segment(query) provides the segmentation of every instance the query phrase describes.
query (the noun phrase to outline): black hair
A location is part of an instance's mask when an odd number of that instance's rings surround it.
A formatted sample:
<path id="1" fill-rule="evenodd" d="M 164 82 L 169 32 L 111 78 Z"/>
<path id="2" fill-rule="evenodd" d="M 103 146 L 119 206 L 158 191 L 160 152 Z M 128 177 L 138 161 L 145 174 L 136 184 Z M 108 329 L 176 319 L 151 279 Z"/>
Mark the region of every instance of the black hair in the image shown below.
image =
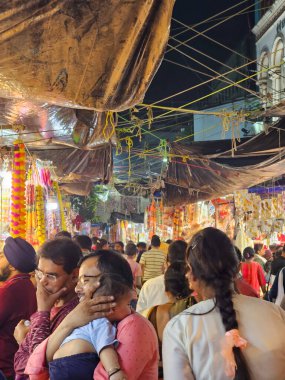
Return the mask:
<path id="1" fill-rule="evenodd" d="M 94 236 L 90 239 L 92 240 L 92 244 L 96 245 L 98 243 L 99 239 L 99 238 Z"/>
<path id="2" fill-rule="evenodd" d="M 170 239 L 166 240 L 167 245 L 168 244 L 170 244 L 174 241 L 171 239 Z"/>
<path id="3" fill-rule="evenodd" d="M 121 275 L 114 273 L 105 273 L 107 274 L 102 274 L 100 277 L 100 285 L 93 295 L 97 295 L 112 296 L 117 300 L 128 293 L 131 289 L 128 283 L 125 278 Z"/>
<path id="4" fill-rule="evenodd" d="M 137 248 L 141 247 L 142 248 L 146 250 L 147 248 L 147 246 L 145 242 L 140 242 L 137 244 Z"/>
<path id="5" fill-rule="evenodd" d="M 223 232 L 213 227 L 208 227 L 196 233 L 192 238 L 190 244 L 187 249 L 187 259 L 191 267 L 192 271 L 194 277 L 200 280 L 213 289 L 215 293 L 215 306 L 207 313 L 210 313 L 216 306 L 220 313 L 225 330 L 229 331 L 233 329 L 238 329 L 238 324 L 236 314 L 232 300 L 234 288 L 233 283 L 235 277 L 238 271 L 239 264 L 234 247 L 227 235 Z M 233 351 L 237 367 L 235 380 L 250 380 L 250 376 L 247 364 L 240 348 L 234 347 Z"/>
<path id="6" fill-rule="evenodd" d="M 169 245 L 168 250 L 167 257 L 167 261 L 171 264 L 177 261 L 185 262 L 186 260 L 186 255 L 187 243 L 181 240 L 176 240 Z"/>
<path id="7" fill-rule="evenodd" d="M 135 244 L 133 243 L 128 243 L 125 248 L 125 254 L 128 256 L 135 256 L 137 252 L 137 248 Z"/>
<path id="8" fill-rule="evenodd" d="M 121 241 L 117 241 L 113 244 L 117 244 L 120 245 L 123 250 L 124 250 L 124 243 Z"/>
<path id="9" fill-rule="evenodd" d="M 65 237 L 60 237 L 46 242 L 39 248 L 38 253 L 38 258 L 45 258 L 50 260 L 58 265 L 62 265 L 65 272 L 71 274 L 74 269 L 78 267 L 79 260 L 82 258 L 82 253 L 81 249 L 78 244 L 69 238 Z"/>
<path id="10" fill-rule="evenodd" d="M 108 241 L 104 239 L 99 239 L 99 241 L 97 241 L 96 248 L 98 250 L 102 249 L 103 247 L 104 246 L 108 244 Z"/>
<path id="11" fill-rule="evenodd" d="M 109 250 L 97 250 L 88 255 L 83 257 L 80 261 L 79 266 L 85 261 L 91 258 L 97 258 L 97 266 L 100 272 L 106 275 L 111 274 L 115 274 L 116 276 L 120 276 L 124 279 L 124 283 L 131 289 L 133 288 L 133 277 L 131 269 L 129 264 L 125 258 L 121 255 L 116 252 Z"/>
<path id="12" fill-rule="evenodd" d="M 243 256 L 245 260 L 249 260 L 254 257 L 255 252 L 253 248 L 251 247 L 246 247 L 243 251 Z"/>
<path id="13" fill-rule="evenodd" d="M 87 249 L 87 250 L 91 251 L 92 243 L 92 241 L 90 237 L 86 235 L 78 235 L 74 237 L 74 241 L 83 249 Z"/>
<path id="14" fill-rule="evenodd" d="M 165 291 L 169 292 L 177 299 L 183 299 L 189 296 L 191 292 L 189 288 L 189 283 L 186 277 L 187 270 L 186 269 L 186 262 L 173 262 L 167 269 L 164 275 Z"/>
<path id="15" fill-rule="evenodd" d="M 153 235 L 151 239 L 151 246 L 155 247 L 159 247 L 161 243 L 159 236 L 155 235 Z"/>
<path id="16" fill-rule="evenodd" d="M 263 248 L 263 244 L 261 243 L 255 243 L 254 245 L 254 249 L 255 253 L 259 253 L 257 252 L 259 251 Z"/>
<path id="17" fill-rule="evenodd" d="M 66 237 L 71 239 L 72 237 L 71 233 L 67 231 L 62 230 L 64 231 L 60 231 L 55 235 L 55 239 L 56 238 Z"/>
<path id="18" fill-rule="evenodd" d="M 239 248 L 236 246 L 234 246 L 235 251 L 238 259 L 240 261 L 238 262 L 242 262 L 243 261 L 243 257 L 241 252 Z"/>

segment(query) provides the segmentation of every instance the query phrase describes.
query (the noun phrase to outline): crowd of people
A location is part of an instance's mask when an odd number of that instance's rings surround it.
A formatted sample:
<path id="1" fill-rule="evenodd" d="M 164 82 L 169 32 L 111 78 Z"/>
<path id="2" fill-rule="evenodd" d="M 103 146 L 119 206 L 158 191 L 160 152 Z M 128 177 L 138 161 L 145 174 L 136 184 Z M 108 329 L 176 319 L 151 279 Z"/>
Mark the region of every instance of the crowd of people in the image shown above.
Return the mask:
<path id="1" fill-rule="evenodd" d="M 53 239 L 45 242 L 37 251 L 23 239 L 10 237 L 6 240 L 0 260 L 0 380 L 79 380 L 83 379 L 107 380 L 143 380 L 172 379 L 221 380 L 285 380 L 285 247 L 271 246 L 267 251 L 261 243 L 245 248 L 242 253 L 221 230 L 213 228 L 206 228 L 194 234 L 189 244 L 182 240 L 162 242 L 157 235 L 152 236 L 149 248 L 145 242 L 109 243 L 107 239 L 92 238 L 82 235 L 73 236 L 64 230 Z"/>

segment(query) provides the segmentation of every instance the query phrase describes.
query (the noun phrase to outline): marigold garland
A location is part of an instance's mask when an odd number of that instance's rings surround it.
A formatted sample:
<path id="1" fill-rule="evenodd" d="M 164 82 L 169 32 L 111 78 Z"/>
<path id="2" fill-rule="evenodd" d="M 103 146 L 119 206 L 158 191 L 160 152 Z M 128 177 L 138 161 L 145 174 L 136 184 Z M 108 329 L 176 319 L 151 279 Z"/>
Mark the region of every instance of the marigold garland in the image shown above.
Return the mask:
<path id="1" fill-rule="evenodd" d="M 58 182 L 54 181 L 53 184 L 55 190 L 57 195 L 59 206 L 60 214 L 61 228 L 62 230 L 66 230 L 66 222 L 65 217 L 63 204 L 61 192 L 59 187 Z"/>
<path id="2" fill-rule="evenodd" d="M 36 207 L 37 225 L 36 232 L 39 245 L 43 244 L 45 242 L 46 238 L 45 214 L 44 196 L 44 192 L 42 186 L 38 185 L 36 187 Z"/>
<path id="3" fill-rule="evenodd" d="M 28 177 L 29 179 L 26 185 L 26 213 L 27 211 L 26 218 L 26 240 L 32 244 L 32 245 L 36 245 L 38 244 L 37 237 L 35 233 L 37 225 L 36 211 L 35 196 L 35 187 L 33 183 L 30 182 L 31 174 L 29 171 Z"/>
<path id="4" fill-rule="evenodd" d="M 26 218 L 25 195 L 25 188 L 26 166 L 26 157 L 24 143 L 20 140 L 16 140 L 14 143 L 14 155 L 13 160 L 12 179 L 11 202 L 10 225 L 10 235 L 13 237 L 20 237 L 24 239 L 26 238 Z"/>

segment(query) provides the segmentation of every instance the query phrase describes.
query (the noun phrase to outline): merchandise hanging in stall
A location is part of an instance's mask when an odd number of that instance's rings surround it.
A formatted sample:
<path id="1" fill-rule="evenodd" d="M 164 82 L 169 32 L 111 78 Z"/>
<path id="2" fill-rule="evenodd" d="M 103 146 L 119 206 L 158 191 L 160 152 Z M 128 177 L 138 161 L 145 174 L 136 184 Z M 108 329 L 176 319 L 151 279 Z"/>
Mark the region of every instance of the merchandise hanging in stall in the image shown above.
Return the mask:
<path id="1" fill-rule="evenodd" d="M 1 217 L 0 236 L 1 240 L 5 240 L 9 235 L 13 237 L 20 237 L 26 240 L 36 247 L 44 243 L 46 239 L 54 237 L 55 234 L 61 230 L 67 230 L 72 231 L 71 212 L 71 207 L 69 199 L 61 193 L 58 183 L 52 176 L 52 167 L 50 162 L 41 161 L 30 155 L 26 155 L 26 149 L 24 143 L 18 138 L 14 143 L 14 148 L 12 156 L 1 157 L 0 194 L 0 207 Z"/>
<path id="2" fill-rule="evenodd" d="M 257 194 L 259 193 L 252 193 L 247 190 L 243 190 L 235 193 L 235 202 L 237 225 L 239 235 L 245 236 L 245 240 L 253 242 L 258 241 L 262 242 L 267 246 L 274 244 L 284 244 L 285 236 L 285 222 L 284 218 L 285 202 L 285 191 Z"/>

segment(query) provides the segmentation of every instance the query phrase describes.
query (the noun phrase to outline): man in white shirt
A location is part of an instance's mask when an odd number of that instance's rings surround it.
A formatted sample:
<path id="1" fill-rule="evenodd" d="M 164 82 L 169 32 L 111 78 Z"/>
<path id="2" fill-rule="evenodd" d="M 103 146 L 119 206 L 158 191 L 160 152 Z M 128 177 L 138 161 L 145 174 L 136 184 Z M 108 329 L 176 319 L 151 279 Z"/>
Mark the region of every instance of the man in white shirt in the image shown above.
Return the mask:
<path id="1" fill-rule="evenodd" d="M 136 311 L 144 315 L 144 311 L 154 306 L 163 304 L 168 302 L 168 299 L 165 293 L 164 274 L 163 274 L 145 282 L 140 292 L 138 301 Z M 185 261 L 186 250 L 187 246 L 186 242 L 181 240 L 177 240 L 170 244 L 168 249 L 167 260 L 166 264 L 165 269 L 174 262 L 181 261 Z"/>

